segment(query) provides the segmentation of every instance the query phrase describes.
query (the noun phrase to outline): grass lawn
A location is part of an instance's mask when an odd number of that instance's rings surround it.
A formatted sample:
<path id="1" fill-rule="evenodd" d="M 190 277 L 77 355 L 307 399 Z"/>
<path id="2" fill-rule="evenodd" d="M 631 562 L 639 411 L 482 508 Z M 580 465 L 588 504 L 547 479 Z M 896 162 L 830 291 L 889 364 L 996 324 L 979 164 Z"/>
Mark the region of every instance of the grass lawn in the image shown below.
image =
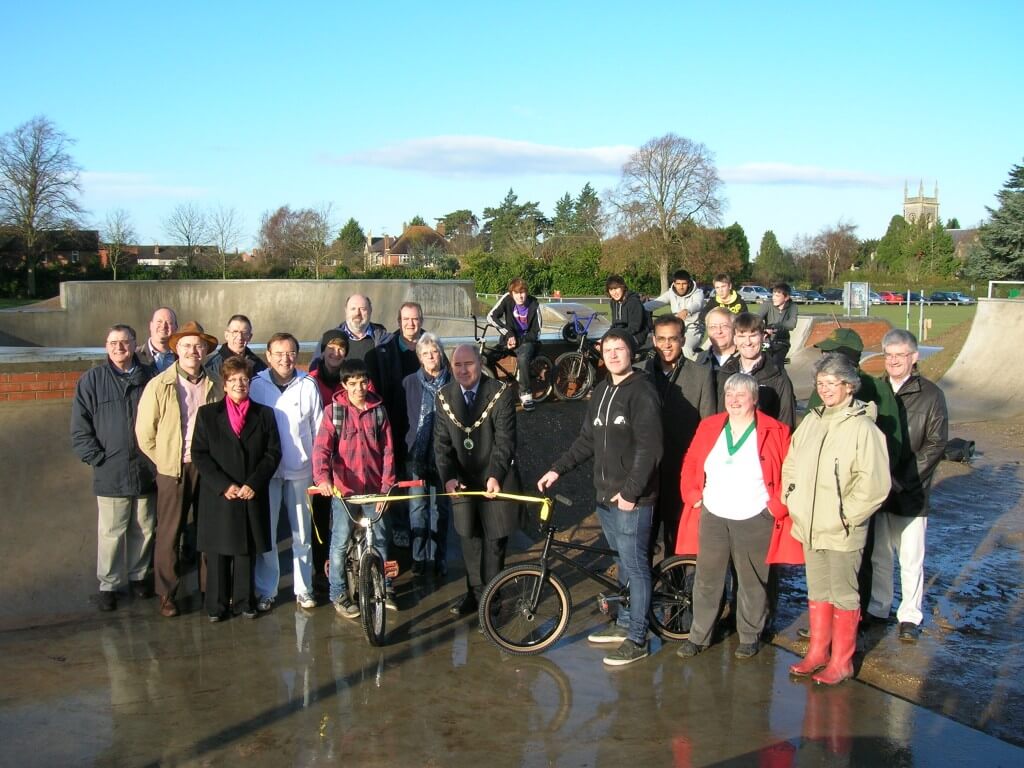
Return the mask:
<path id="1" fill-rule="evenodd" d="M 928 340 L 921 343 L 930 344 L 951 329 L 973 319 L 977 305 L 963 306 L 925 305 L 923 309 L 925 318 L 932 320 L 932 326 L 927 335 Z M 870 307 L 870 316 L 887 320 L 896 328 L 906 328 L 906 307 L 898 305 L 881 305 Z M 799 314 L 804 315 L 819 314 L 824 315 L 839 314 L 843 309 L 839 305 L 799 305 Z M 920 308 L 913 305 L 910 312 L 910 331 L 917 335 L 919 326 Z"/>

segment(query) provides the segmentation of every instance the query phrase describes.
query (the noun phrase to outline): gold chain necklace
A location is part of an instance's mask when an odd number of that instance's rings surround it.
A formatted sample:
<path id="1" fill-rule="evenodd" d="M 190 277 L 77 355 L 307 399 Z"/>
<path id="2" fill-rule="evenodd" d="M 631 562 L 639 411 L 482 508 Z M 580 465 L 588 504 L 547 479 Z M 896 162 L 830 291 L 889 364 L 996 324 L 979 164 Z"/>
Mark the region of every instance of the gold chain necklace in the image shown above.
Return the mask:
<path id="1" fill-rule="evenodd" d="M 468 436 L 483 424 L 492 409 L 504 392 L 507 385 L 499 382 L 499 389 L 491 399 L 478 419 L 471 426 L 467 427 L 457 418 L 453 412 L 451 407 L 441 392 L 438 393 L 438 399 L 443 410 L 454 425 L 466 434 L 463 445 L 467 451 L 472 451 L 475 446 L 474 441 Z"/>

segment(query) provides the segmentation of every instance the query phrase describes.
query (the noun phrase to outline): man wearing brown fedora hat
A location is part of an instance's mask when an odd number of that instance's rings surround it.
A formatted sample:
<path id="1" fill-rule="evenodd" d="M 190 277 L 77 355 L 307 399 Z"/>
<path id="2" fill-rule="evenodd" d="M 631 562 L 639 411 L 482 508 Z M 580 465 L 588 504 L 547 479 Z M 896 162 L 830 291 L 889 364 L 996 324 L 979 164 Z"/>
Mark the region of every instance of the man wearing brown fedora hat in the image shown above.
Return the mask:
<path id="1" fill-rule="evenodd" d="M 168 339 L 168 347 L 177 354 L 176 363 L 149 381 L 139 403 L 136 431 L 139 446 L 155 465 L 157 493 L 157 527 L 154 553 L 155 589 L 160 598 L 160 615 L 171 617 L 178 615 L 177 599 L 179 586 L 178 547 L 181 534 L 198 497 L 199 474 L 191 461 L 191 443 L 198 407 L 222 398 L 222 389 L 203 370 L 203 359 L 217 344 L 217 339 L 206 333 L 196 321 L 189 321 Z M 200 564 L 199 582 L 202 590 L 202 569 Z"/>

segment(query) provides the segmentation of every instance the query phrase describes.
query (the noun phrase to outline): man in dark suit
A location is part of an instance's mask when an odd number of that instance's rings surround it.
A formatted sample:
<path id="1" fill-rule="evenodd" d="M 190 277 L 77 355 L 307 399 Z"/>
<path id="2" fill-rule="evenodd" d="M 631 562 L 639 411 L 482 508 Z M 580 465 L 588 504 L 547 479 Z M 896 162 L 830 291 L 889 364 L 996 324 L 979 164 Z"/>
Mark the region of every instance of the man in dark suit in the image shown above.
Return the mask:
<path id="1" fill-rule="evenodd" d="M 459 345 L 452 356 L 453 381 L 438 392 L 434 435 L 436 460 L 439 477 L 447 493 L 455 493 L 461 490 L 484 491 L 491 493 L 520 491 L 514 459 L 516 440 L 516 426 L 513 396 L 510 388 L 488 377 L 481 378 L 481 363 L 478 350 L 470 345 Z M 460 537 L 466 570 L 467 594 L 450 608 L 457 615 L 476 613 L 483 587 L 503 568 L 508 536 L 518 527 L 518 504 L 500 500 L 473 496 L 453 499 L 453 518 L 456 531 Z"/>

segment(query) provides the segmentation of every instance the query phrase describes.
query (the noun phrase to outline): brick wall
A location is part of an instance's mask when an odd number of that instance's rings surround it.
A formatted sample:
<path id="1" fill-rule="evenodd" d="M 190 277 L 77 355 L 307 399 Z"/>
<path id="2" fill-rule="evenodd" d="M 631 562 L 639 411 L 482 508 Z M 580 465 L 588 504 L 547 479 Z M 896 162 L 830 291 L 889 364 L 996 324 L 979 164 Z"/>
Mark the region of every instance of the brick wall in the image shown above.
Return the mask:
<path id="1" fill-rule="evenodd" d="M 26 372 L 0 373 L 0 401 L 27 401 L 73 398 L 76 382 L 83 371 L 36 371 Z"/>

